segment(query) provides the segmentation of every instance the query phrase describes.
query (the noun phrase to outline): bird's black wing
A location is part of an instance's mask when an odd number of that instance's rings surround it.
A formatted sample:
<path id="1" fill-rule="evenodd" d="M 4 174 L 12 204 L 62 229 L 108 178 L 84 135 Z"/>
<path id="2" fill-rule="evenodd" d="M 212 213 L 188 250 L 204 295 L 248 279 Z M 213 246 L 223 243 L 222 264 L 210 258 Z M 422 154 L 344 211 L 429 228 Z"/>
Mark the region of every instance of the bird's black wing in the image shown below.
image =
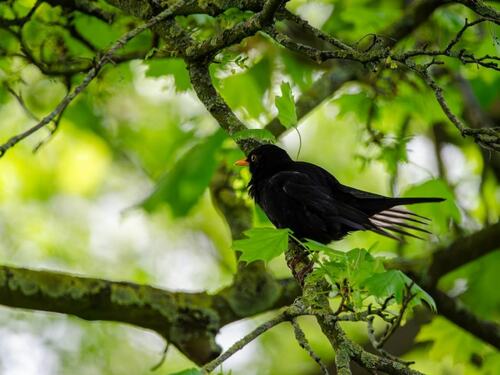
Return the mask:
<path id="1" fill-rule="evenodd" d="M 291 229 L 299 236 L 313 239 L 323 242 L 339 239 L 349 232 L 359 230 L 370 230 L 395 239 L 395 237 L 372 222 L 366 213 L 336 198 L 332 193 L 330 188 L 320 183 L 308 174 L 297 171 L 283 171 L 276 174 L 264 184 L 260 197 L 259 203 L 270 219 L 278 227 L 286 227 Z"/>
<path id="2" fill-rule="evenodd" d="M 395 206 L 408 204 L 443 201 L 439 198 L 392 198 L 350 187 L 342 184 L 332 175 L 324 169 L 316 165 L 304 162 L 296 163 L 296 168 L 300 171 L 307 174 L 321 184 L 328 187 L 330 194 L 335 198 L 337 202 L 341 202 L 346 206 L 362 212 L 369 218 L 370 223 L 375 225 L 378 230 L 389 230 L 397 233 L 414 237 L 420 238 L 404 230 L 409 229 L 429 233 L 431 233 L 418 225 L 427 225 L 429 220 L 425 217 L 416 214 L 404 208 Z"/>

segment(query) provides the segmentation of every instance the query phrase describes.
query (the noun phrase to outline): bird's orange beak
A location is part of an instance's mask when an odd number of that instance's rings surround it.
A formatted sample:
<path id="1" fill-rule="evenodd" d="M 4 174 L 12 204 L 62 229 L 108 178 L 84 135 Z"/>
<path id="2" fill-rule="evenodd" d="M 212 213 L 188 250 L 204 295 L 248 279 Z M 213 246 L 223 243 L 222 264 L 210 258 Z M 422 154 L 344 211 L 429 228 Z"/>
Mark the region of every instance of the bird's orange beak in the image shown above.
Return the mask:
<path id="1" fill-rule="evenodd" d="M 234 164 L 238 166 L 248 166 L 249 164 L 249 163 L 246 159 L 243 159 L 236 161 Z"/>

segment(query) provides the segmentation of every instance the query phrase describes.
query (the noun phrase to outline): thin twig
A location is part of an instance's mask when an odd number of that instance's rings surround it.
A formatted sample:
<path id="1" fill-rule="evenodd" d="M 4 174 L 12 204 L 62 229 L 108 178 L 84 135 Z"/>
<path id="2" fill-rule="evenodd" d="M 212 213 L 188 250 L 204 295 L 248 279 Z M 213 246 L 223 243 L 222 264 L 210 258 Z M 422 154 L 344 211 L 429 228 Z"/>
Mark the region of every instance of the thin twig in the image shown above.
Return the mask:
<path id="1" fill-rule="evenodd" d="M 299 344 L 309 355 L 320 367 L 323 374 L 325 375 L 329 375 L 328 369 L 321 359 L 313 350 L 306 338 L 304 333 L 298 323 L 296 319 L 291 319 L 291 323 L 293 327 L 295 337 Z"/>
<path id="2" fill-rule="evenodd" d="M 304 29 L 310 32 L 319 39 L 327 42 L 333 46 L 338 48 L 342 50 L 355 51 L 355 49 L 342 41 L 325 33 L 311 25 L 305 20 L 286 9 L 281 10 L 283 11 L 278 12 L 278 18 L 282 19 L 286 19 L 291 21 L 295 23 Z"/>
<path id="3" fill-rule="evenodd" d="M 203 374 L 209 374 L 230 357 L 237 352 L 242 349 L 248 344 L 262 334 L 277 325 L 281 323 L 289 320 L 293 318 L 294 316 L 290 314 L 290 312 L 286 310 L 286 311 L 278 315 L 274 318 L 260 325 L 250 333 L 246 335 L 235 343 L 227 350 L 221 354 L 221 355 L 210 362 L 203 366 L 201 370 Z"/>
<path id="4" fill-rule="evenodd" d="M 6 83 L 4 83 L 4 87 L 5 86 L 7 91 L 13 96 L 22 108 L 27 115 L 32 119 L 39 122 L 39 118 L 27 107 L 21 94 L 17 94 L 13 88 Z"/>
<path id="5" fill-rule="evenodd" d="M 123 47 L 127 43 L 137 35 L 150 28 L 159 22 L 171 16 L 177 9 L 186 4 L 186 1 L 178 1 L 170 7 L 150 19 L 150 20 L 128 32 L 118 39 L 97 61 L 87 74 L 80 85 L 79 85 L 63 99 L 51 113 L 46 116 L 38 123 L 27 130 L 9 139 L 7 142 L 0 146 L 0 158 L 11 148 L 19 142 L 47 125 L 61 113 L 90 83 L 98 74 L 101 69 L 109 62 L 111 61 L 116 51 Z"/>
<path id="6" fill-rule="evenodd" d="M 453 47 L 457 44 L 463 35 L 467 28 L 468 28 L 488 20 L 484 18 L 481 18 L 473 22 L 469 23 L 467 18 L 465 18 L 465 22 L 464 25 L 459 31 L 455 37 L 448 45 L 445 50 L 445 52 L 450 52 Z"/>
<path id="7" fill-rule="evenodd" d="M 155 371 L 161 367 L 165 361 L 170 347 L 170 342 L 169 340 L 166 344 L 161 356 L 160 361 L 150 368 L 150 371 Z"/>
<path id="8" fill-rule="evenodd" d="M 415 64 L 408 65 L 412 70 L 416 71 L 433 91 L 436 98 L 443 111 L 448 118 L 456 127 L 460 132 L 462 136 L 472 136 L 476 142 L 483 147 L 497 151 L 500 151 L 500 128 L 488 128 L 472 129 L 467 127 L 451 110 L 443 94 L 443 90 L 436 82 L 426 70 Z"/>
<path id="9" fill-rule="evenodd" d="M 374 330 L 372 325 L 374 318 L 370 317 L 368 320 L 368 329 L 370 340 L 375 349 L 380 350 L 387 341 L 392 335 L 395 331 L 400 325 L 407 308 L 415 296 L 411 290 L 414 284 L 413 280 L 410 284 L 405 286 L 405 291 L 401 309 L 400 310 L 398 315 L 396 316 L 391 324 L 387 325 L 386 329 L 383 335 L 378 339 L 375 338 Z"/>

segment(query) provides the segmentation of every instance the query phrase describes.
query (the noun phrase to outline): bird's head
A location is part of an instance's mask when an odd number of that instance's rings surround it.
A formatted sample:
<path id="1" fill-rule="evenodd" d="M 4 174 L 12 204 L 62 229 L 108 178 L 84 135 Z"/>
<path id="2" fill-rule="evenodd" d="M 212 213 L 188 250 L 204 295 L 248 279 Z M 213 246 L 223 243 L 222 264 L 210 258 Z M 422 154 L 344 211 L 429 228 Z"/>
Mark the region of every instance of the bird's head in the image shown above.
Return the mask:
<path id="1" fill-rule="evenodd" d="M 246 159 L 238 160 L 235 164 L 239 166 L 249 166 L 251 172 L 253 176 L 258 175 L 266 176 L 267 175 L 271 175 L 280 170 L 292 161 L 286 151 L 277 146 L 269 144 L 264 144 L 253 149 L 248 155 Z"/>

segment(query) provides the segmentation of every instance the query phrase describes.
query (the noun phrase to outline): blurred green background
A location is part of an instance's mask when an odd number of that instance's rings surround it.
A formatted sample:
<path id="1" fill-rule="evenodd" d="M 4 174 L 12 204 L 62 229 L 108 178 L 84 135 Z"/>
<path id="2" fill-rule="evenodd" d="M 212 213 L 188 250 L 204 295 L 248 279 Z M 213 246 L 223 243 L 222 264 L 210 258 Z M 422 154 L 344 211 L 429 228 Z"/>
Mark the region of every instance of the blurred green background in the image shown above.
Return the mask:
<path id="1" fill-rule="evenodd" d="M 207 187 L 215 167 L 223 162 L 229 165 L 241 155 L 232 141 L 217 131 L 218 125 L 199 102 L 191 88 L 183 61 L 174 59 L 154 59 L 109 66 L 66 111 L 55 134 L 35 154 L 31 150 L 49 134 L 44 130 L 17 146 L 0 160 L 0 264 L 63 271 L 85 276 L 145 283 L 171 290 L 215 291 L 229 284 L 236 266 L 228 226 L 213 206 Z M 500 190 L 496 176 L 485 164 L 481 151 L 473 142 L 461 139 L 428 90 L 414 77 L 388 70 L 378 73 L 377 87 L 350 82 L 299 122 L 302 145 L 295 131 L 290 131 L 278 141 L 294 157 L 316 163 L 331 171 L 343 183 L 380 194 L 446 196 L 446 204 L 414 208 L 416 212 L 432 218 L 432 236 L 426 241 L 411 240 L 404 246 L 371 233 L 357 233 L 334 245 L 336 249 L 373 248 L 375 254 L 390 256 L 397 254 L 412 259 L 423 259 L 440 244 L 447 244 L 458 236 L 498 221 L 500 210 Z M 147 374 L 160 358 L 165 343 L 154 333 L 120 324 L 84 321 L 67 316 L 0 307 L 0 373 L 12 375 L 79 374 Z M 214 84 L 240 118 L 254 128 L 261 128 L 277 115 L 274 100 L 282 81 L 290 81 L 295 97 L 302 95 L 329 65 L 316 66 L 272 43 L 266 36 L 259 34 L 224 52 L 211 67 Z M 415 368 L 431 374 L 496 374 L 500 366 L 500 355 L 493 349 L 446 320 L 423 311 L 414 319 L 408 319 L 407 339 L 417 335 L 404 357 L 416 361 Z M 17 57 L 0 56 L 0 141 L 36 123 L 7 89 L 14 88 L 34 115 L 40 118 L 51 111 L 65 93 L 64 80 L 42 74 L 39 69 Z M 287 7 L 323 30 L 353 42 L 384 27 L 402 14 L 402 1 L 334 0 L 313 2 L 294 0 Z M 262 336 L 224 364 L 224 374 L 319 374 L 316 365 L 296 343 L 289 327 L 280 326 Z M 480 317 L 498 322 L 500 316 L 500 295 L 497 288 L 500 257 L 498 250 L 447 275 L 439 285 L 459 298 Z M 92 55 L 58 28 L 46 24 L 64 18 L 59 9 L 43 5 L 37 13 L 39 20 L 24 26 L 32 47 L 56 55 L 62 39 L 69 55 L 89 59 Z M 401 47 L 414 45 L 429 38 L 441 46 L 454 36 L 470 12 L 457 5 L 437 10 L 428 23 L 404 41 Z M 485 112 L 496 112 L 500 103 L 500 77 L 495 72 L 450 62 L 454 71 L 467 79 Z M 127 30 L 126 20 L 113 27 L 83 15 L 76 16 L 75 27 L 102 49 Z M 498 54 L 498 27 L 487 26 L 469 31 L 464 40 L 478 52 Z M 270 314 L 225 326 L 217 340 L 225 349 Z M 328 362 L 333 361 L 329 346 L 312 319 L 300 318 L 314 349 Z M 172 347 L 158 374 L 168 374 L 192 365 Z M 446 95 L 456 113 L 463 113 L 462 98 L 450 78 L 443 79 Z M 219 24 L 206 15 L 186 18 L 208 36 Z M 369 108 L 374 101 L 377 109 L 371 127 L 385 135 L 381 144 L 372 143 L 366 125 Z M 0 29 L 0 50 L 13 51 L 19 48 L 6 31 Z M 289 275 L 283 257 L 271 261 L 271 270 L 280 277 Z M 361 342 L 367 342 L 363 325 L 352 324 L 346 330 Z M 160 180 L 165 193 L 141 206 Z M 147 42 L 152 35 L 144 34 L 127 47 L 131 49 Z M 249 178 L 248 171 L 239 171 L 241 192 Z M 437 145 L 434 129 L 438 126 L 447 136 Z M 20 13 L 35 1 L 15 1 Z M 9 16 L 9 4 L 0 4 L 0 15 Z M 226 13 L 227 23 L 242 15 Z"/>

